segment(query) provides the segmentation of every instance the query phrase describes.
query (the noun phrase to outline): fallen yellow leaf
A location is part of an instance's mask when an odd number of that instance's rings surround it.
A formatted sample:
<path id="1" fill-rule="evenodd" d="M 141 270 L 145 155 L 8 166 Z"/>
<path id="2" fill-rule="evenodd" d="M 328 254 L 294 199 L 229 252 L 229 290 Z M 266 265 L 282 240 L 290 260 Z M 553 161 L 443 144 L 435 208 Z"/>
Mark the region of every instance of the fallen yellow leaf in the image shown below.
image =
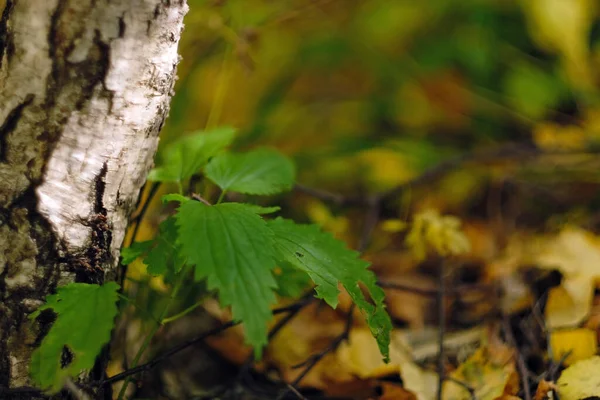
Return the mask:
<path id="1" fill-rule="evenodd" d="M 559 361 L 566 354 L 570 352 L 570 354 L 565 360 L 566 365 L 574 364 L 574 362 L 586 359 L 597 353 L 597 337 L 595 332 L 586 328 L 579 328 L 577 329 L 570 329 L 555 331 L 550 334 L 550 343 L 554 360 Z"/>
<path id="2" fill-rule="evenodd" d="M 533 38 L 542 46 L 548 50 L 557 52 L 562 56 L 567 72 L 572 81 L 580 85 L 590 84 L 592 80 L 590 65 L 588 40 L 594 17 L 595 0 L 523 0 L 529 21 L 529 30 Z"/>
<path id="3" fill-rule="evenodd" d="M 429 400 L 435 397 L 437 377 L 435 373 L 423 370 L 413 362 L 408 350 L 408 346 L 401 332 L 397 331 L 392 333 L 392 338 L 390 348 L 390 364 L 385 364 L 381 359 L 376 342 L 367 328 L 351 330 L 349 341 L 342 344 L 336 354 L 339 363 L 344 365 L 351 373 L 363 378 L 374 378 L 399 373 L 404 383 L 404 389 L 414 394 L 418 400 Z"/>
<path id="4" fill-rule="evenodd" d="M 477 351 L 455 370 L 451 375 L 451 377 L 467 384 L 475 389 L 475 398 L 482 400 L 493 400 L 503 395 L 505 387 L 515 369 L 511 350 L 507 348 L 491 350 L 486 347 L 480 347 Z M 443 400 L 470 400 L 473 396 L 463 386 L 451 381 L 444 382 Z"/>
<path id="5" fill-rule="evenodd" d="M 561 287 L 555 288 L 550 291 L 546 312 L 546 324 L 548 328 L 571 327 L 580 323 L 589 315 L 591 307 L 596 278 L 600 277 L 600 242 L 592 233 L 576 228 L 566 228 L 557 236 L 546 241 L 539 249 L 539 253 L 535 261 L 537 265 L 551 269 L 558 269 L 563 275 L 563 281 Z"/>
<path id="6" fill-rule="evenodd" d="M 600 374 L 597 373 L 600 369 L 600 356 L 595 356 L 585 360 L 579 361 L 563 371 L 557 383 L 559 396 L 561 400 L 578 400 L 600 396 Z"/>

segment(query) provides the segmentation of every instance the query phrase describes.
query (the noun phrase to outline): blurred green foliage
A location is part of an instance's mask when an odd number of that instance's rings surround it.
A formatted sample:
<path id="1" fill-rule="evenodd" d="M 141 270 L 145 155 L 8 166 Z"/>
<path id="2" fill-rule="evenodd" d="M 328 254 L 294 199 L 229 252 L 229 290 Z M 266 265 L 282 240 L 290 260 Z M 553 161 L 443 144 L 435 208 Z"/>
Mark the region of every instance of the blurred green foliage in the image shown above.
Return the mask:
<path id="1" fill-rule="evenodd" d="M 553 19 L 565 12 L 548 0 L 526 2 L 497 0 L 431 0 L 419 3 L 412 0 L 232 0 L 210 1 L 192 0 L 180 49 L 184 59 L 179 67 L 176 94 L 160 148 L 186 132 L 223 125 L 233 126 L 241 131 L 237 147 L 271 144 L 296 158 L 300 182 L 345 191 L 386 189 L 418 175 L 426 168 L 452 156 L 483 147 L 492 147 L 505 142 L 536 142 L 532 132 L 542 120 L 581 125 L 598 106 L 598 69 L 600 57 L 600 24 L 591 1 L 573 0 L 571 7 L 581 9 L 589 18 L 563 18 L 558 26 L 571 41 L 571 48 L 588 48 L 584 58 L 575 59 L 590 76 L 573 78 L 565 61 L 580 54 L 569 50 L 569 44 L 550 46 L 539 37 L 545 32 L 540 26 L 556 30 Z M 589 139 L 599 136 L 597 131 L 589 133 Z"/>

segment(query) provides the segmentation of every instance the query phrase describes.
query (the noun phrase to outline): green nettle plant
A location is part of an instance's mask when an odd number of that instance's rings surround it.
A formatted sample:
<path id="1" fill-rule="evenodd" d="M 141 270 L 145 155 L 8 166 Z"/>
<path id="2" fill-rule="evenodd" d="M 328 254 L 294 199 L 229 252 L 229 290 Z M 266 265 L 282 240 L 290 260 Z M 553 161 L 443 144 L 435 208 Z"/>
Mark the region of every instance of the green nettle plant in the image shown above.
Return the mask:
<path id="1" fill-rule="evenodd" d="M 355 304 L 363 313 L 384 359 L 388 361 L 391 321 L 384 307 L 384 292 L 376 283 L 376 278 L 359 254 L 315 225 L 298 224 L 291 220 L 273 216 L 280 208 L 224 201 L 227 192 L 251 195 L 271 195 L 291 190 L 295 180 L 295 167 L 289 159 L 275 150 L 262 148 L 238 154 L 226 150 L 234 139 L 234 129 L 219 128 L 185 137 L 171 144 L 163 153 L 163 163 L 150 172 L 148 179 L 155 182 L 176 183 L 180 192 L 162 196 L 163 203 L 178 202 L 176 212 L 161 223 L 156 237 L 149 241 L 137 242 L 122 250 L 122 263 L 126 265 L 141 257 L 150 275 L 162 275 L 172 286 L 169 301 L 159 317 L 155 329 L 148 333 L 132 364 L 134 368 L 159 327 L 173 318 L 168 318 L 169 307 L 193 270 L 194 281 L 205 281 L 208 288 L 217 292 L 221 307 L 230 307 L 234 321 L 243 323 L 246 343 L 253 347 L 255 359 L 260 358 L 268 339 L 268 326 L 278 295 L 298 294 L 308 278 L 315 284 L 316 296 L 334 308 L 338 305 L 339 283 L 345 288 Z M 32 357 L 31 375 L 40 388 L 52 392 L 60 390 L 68 377 L 75 377 L 92 367 L 103 346 L 109 341 L 117 311 L 116 301 L 120 297 L 127 298 L 119 293 L 120 286 L 112 282 L 101 285 L 74 283 L 59 288 L 31 318 L 36 318 L 41 310 L 52 309 L 57 314 L 56 321 Z M 191 178 L 200 174 L 222 189 L 218 201 L 212 205 L 198 194 L 182 195 Z M 65 346 L 71 352 L 72 360 L 66 367 L 60 363 Z M 121 398 L 127 385 L 122 385 Z M 280 273 L 274 274 L 276 266 Z"/>

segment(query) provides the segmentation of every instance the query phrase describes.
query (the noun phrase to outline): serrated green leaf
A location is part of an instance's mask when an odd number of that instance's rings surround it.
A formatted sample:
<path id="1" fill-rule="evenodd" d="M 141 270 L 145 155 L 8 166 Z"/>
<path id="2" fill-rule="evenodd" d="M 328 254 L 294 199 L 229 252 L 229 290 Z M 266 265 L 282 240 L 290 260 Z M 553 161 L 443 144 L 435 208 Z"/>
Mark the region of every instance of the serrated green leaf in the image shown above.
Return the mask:
<path id="1" fill-rule="evenodd" d="M 342 284 L 354 302 L 365 315 L 367 322 L 385 360 L 389 360 L 389 352 L 390 334 L 392 327 L 391 320 L 385 309 L 384 300 L 384 292 L 376 283 L 376 276 L 368 269 L 369 263 L 359 258 L 358 252 L 348 249 L 344 243 L 336 239 L 328 233 L 324 232 L 316 225 L 306 225 L 296 224 L 292 221 L 280 218 L 268 222 L 273 231 L 278 260 L 288 263 L 306 272 L 316 284 L 317 297 L 324 299 L 334 309 L 338 303 L 338 283 Z M 365 297 L 358 283 L 362 283 L 369 293 L 372 303 Z"/>
<path id="2" fill-rule="evenodd" d="M 32 354 L 30 373 L 35 383 L 42 389 L 56 392 L 62 388 L 66 377 L 73 377 L 92 368 L 96 359 L 102 348 L 110 339 L 110 335 L 117 312 L 116 304 L 119 286 L 112 281 L 102 286 L 82 283 L 73 283 L 57 289 L 57 293 L 46 298 L 46 303 L 29 317 L 36 318 L 42 310 L 53 309 L 57 316 L 56 320 L 38 348 Z M 74 357 L 70 364 L 63 367 L 61 361 L 64 347 L 67 347 Z"/>
<path id="3" fill-rule="evenodd" d="M 213 158 L 207 165 L 205 170 L 206 176 L 219 186 L 222 190 L 257 195 L 268 195 L 290 190 L 294 184 L 295 176 L 295 169 L 293 164 L 287 157 L 272 149 L 258 149 L 253 151 L 239 154 L 229 153 L 223 153 Z"/>
<path id="4" fill-rule="evenodd" d="M 244 322 L 247 343 L 254 346 L 256 357 L 260 357 L 263 347 L 267 342 L 267 323 L 272 318 L 271 305 L 275 303 L 274 291 L 276 283 L 271 272 L 275 265 L 272 252 L 272 233 L 265 222 L 256 212 L 256 207 L 235 203 L 226 203 L 210 206 L 200 202 L 186 202 L 180 206 L 176 215 L 182 254 L 195 266 L 195 280 L 206 279 L 210 290 L 218 289 L 220 301 L 223 306 L 231 305 L 234 319 Z"/>
<path id="5" fill-rule="evenodd" d="M 222 127 L 207 131 L 201 131 L 184 137 L 171 144 L 164 150 L 163 161 L 160 166 L 150 171 L 148 181 L 173 182 L 180 182 L 190 177 L 201 169 L 208 161 L 212 157 L 216 155 L 225 148 L 230 145 L 234 138 L 235 130 L 229 127 Z"/>
<path id="6" fill-rule="evenodd" d="M 124 265 L 128 265 L 134 261 L 138 258 L 144 255 L 151 249 L 153 243 L 152 239 L 148 241 L 138 242 L 133 243 L 130 247 L 124 248 L 121 250 L 122 264 Z"/>

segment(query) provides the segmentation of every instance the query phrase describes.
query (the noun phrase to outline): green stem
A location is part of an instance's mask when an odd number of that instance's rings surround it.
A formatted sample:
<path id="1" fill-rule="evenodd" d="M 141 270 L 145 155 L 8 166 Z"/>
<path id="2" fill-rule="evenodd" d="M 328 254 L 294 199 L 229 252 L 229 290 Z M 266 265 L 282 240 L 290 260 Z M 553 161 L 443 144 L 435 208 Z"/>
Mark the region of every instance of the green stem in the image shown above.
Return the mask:
<path id="1" fill-rule="evenodd" d="M 227 192 L 226 190 L 223 190 L 220 195 L 218 199 L 216 204 L 220 204 L 224 198 Z"/>
<path id="2" fill-rule="evenodd" d="M 206 124 L 206 129 L 214 128 L 221 116 L 223 108 L 228 82 L 230 78 L 230 69 L 228 65 L 231 53 L 229 45 L 227 46 L 224 53 L 216 89 L 215 94 L 209 113 Z"/>
<path id="3" fill-rule="evenodd" d="M 175 284 L 167 302 L 159 317 L 157 322 L 151 331 L 146 337 L 140 348 L 136 354 L 132 363 L 131 368 L 134 368 L 138 365 L 141 358 L 146 350 L 149 346 L 154 336 L 163 325 L 164 320 L 172 303 L 180 289 L 186 275 L 186 269 L 182 269 L 178 278 L 179 278 Z M 123 400 L 129 383 L 130 383 L 132 378 L 128 377 L 121 388 L 118 396 L 118 400 Z"/>
<path id="4" fill-rule="evenodd" d="M 188 314 L 205 303 L 202 300 L 201 302 L 195 303 L 195 304 L 176 314 L 170 317 L 166 318 L 162 320 L 162 324 L 164 325 L 174 321 Z"/>
<path id="5" fill-rule="evenodd" d="M 136 304 L 134 300 L 120 293 L 117 293 L 118 297 L 126 302 L 131 305 L 151 320 L 157 323 L 158 324 L 161 322 L 155 318 L 147 309 L 141 307 L 137 304 Z"/>

